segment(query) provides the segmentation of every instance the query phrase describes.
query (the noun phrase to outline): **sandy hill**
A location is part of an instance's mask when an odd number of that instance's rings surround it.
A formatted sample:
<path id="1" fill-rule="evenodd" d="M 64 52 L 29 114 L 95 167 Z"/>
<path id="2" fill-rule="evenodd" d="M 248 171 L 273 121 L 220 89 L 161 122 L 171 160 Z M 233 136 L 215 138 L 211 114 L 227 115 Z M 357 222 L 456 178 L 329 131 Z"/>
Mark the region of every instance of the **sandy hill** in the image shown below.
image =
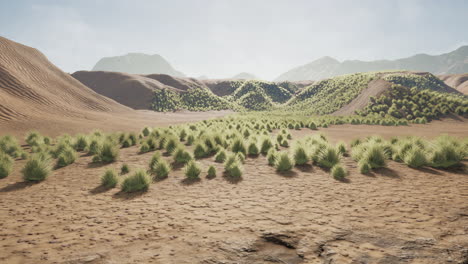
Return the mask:
<path id="1" fill-rule="evenodd" d="M 446 54 L 436 55 L 419 54 L 409 57 L 396 60 L 383 60 L 371 61 L 349 60 L 340 62 L 330 57 L 324 57 L 310 63 L 292 69 L 282 74 L 275 81 L 282 81 L 287 80 L 291 81 L 306 80 L 319 80 L 336 76 L 361 72 L 395 70 L 405 70 L 430 72 L 434 74 L 455 74 L 468 72 L 468 46 L 463 46 L 455 50 Z"/>
<path id="2" fill-rule="evenodd" d="M 437 77 L 442 80 L 449 86 L 453 88 L 466 95 L 468 95 L 468 73 L 463 73 L 465 74 L 456 74 L 438 75 Z"/>
<path id="3" fill-rule="evenodd" d="M 107 57 L 103 58 L 97 62 L 97 64 L 93 67 L 92 71 L 104 71 L 121 72 L 133 74 L 167 74 L 179 77 L 185 76 L 184 74 L 174 69 L 169 62 L 165 60 L 162 56 L 155 54 L 156 55 L 151 55 L 139 53 L 129 53 L 123 56 Z"/>
<path id="4" fill-rule="evenodd" d="M 42 53 L 35 49 L 4 38 L 0 37 L 0 134 L 12 134 L 21 136 L 33 129 L 38 130 L 42 133 L 54 136 L 65 133 L 88 132 L 94 129 L 101 129 L 107 131 L 115 131 L 119 130 L 136 131 L 147 125 L 152 125 L 188 121 L 206 118 L 210 113 L 204 115 L 183 113 L 170 117 L 163 114 L 150 111 L 136 111 L 98 93 L 87 87 L 71 76 L 50 63 Z M 218 115 L 214 113 L 210 115 Z"/>

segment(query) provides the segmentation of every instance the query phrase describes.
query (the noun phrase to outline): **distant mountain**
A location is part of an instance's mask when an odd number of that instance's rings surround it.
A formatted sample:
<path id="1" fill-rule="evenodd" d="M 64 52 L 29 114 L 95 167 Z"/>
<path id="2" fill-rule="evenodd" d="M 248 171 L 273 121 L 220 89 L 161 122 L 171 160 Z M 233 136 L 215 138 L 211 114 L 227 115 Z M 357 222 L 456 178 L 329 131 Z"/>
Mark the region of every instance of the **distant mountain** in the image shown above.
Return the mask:
<path id="1" fill-rule="evenodd" d="M 176 70 L 161 56 L 156 54 L 154 55 L 150 55 L 139 53 L 131 53 L 121 56 L 111 57 L 107 57 L 103 58 L 97 62 L 97 64 L 93 67 L 92 71 L 103 71 L 120 72 L 134 74 L 166 74 L 178 77 L 184 77 L 184 74 Z"/>
<path id="2" fill-rule="evenodd" d="M 331 77 L 336 76 L 361 72 L 395 70 L 402 70 L 423 71 L 430 72 L 434 74 L 456 74 L 468 72 L 468 46 L 463 46 L 449 53 L 438 55 L 417 54 L 411 57 L 394 60 L 363 61 L 355 60 L 349 60 L 340 62 L 330 57 L 324 57 L 302 66 L 297 67 L 286 72 L 277 77 L 274 81 L 289 81 L 312 80 L 318 80 Z"/>
<path id="3" fill-rule="evenodd" d="M 243 73 L 240 73 L 232 77 L 231 79 L 235 79 L 250 80 L 255 80 L 259 78 L 254 75 L 250 73 L 245 72 L 241 72 Z"/>

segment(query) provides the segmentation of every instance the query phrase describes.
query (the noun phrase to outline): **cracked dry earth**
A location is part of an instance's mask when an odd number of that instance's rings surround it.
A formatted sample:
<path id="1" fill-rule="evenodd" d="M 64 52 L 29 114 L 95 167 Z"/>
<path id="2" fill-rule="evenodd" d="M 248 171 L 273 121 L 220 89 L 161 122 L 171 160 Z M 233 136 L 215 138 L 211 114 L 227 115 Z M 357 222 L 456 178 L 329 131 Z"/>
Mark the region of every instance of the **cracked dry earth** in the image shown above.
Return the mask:
<path id="1" fill-rule="evenodd" d="M 264 263 L 381 263 L 468 263 L 468 175 L 465 162 L 464 167 L 449 171 L 430 169 L 416 170 L 395 162 L 389 162 L 388 168 L 380 169 L 369 175 L 359 175 L 356 163 L 346 156 L 343 161 L 350 173 L 347 182 L 337 182 L 325 171 L 315 166 L 295 168 L 291 174 L 278 175 L 262 156 L 247 159 L 243 179 L 235 184 L 222 177 L 222 165 L 213 162 L 213 158 L 203 159 L 203 177 L 199 182 L 188 184 L 184 182 L 182 169 L 175 169 L 166 180 L 153 183 L 147 193 L 128 195 L 119 193 L 118 189 L 106 190 L 99 188 L 100 177 L 108 166 L 118 168 L 125 162 L 133 169 L 147 166 L 152 153 L 138 155 L 136 147 L 121 150 L 119 161 L 113 164 L 97 167 L 91 165 L 91 157 L 81 156 L 75 164 L 55 171 L 46 181 L 38 184 L 27 184 L 22 182 L 19 168 L 23 167 L 24 161 L 16 161 L 14 174 L 0 181 L 0 263 L 201 263 L 205 264 Z M 207 167 L 211 164 L 216 166 L 219 175 L 213 179 L 205 179 Z M 294 137 L 313 132 L 303 130 L 293 133 Z"/>

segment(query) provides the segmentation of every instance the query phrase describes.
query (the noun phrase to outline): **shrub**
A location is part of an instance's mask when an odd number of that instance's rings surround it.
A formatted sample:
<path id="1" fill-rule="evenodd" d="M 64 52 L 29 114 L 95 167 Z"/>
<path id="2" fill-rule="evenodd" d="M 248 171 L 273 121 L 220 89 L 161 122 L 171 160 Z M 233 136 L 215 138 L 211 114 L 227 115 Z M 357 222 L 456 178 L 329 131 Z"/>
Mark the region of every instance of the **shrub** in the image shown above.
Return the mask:
<path id="1" fill-rule="evenodd" d="M 186 145 L 190 146 L 191 145 L 194 143 L 195 139 L 195 138 L 191 133 L 187 138 L 187 140 Z"/>
<path id="2" fill-rule="evenodd" d="M 236 153 L 240 152 L 244 154 L 246 154 L 246 148 L 244 143 L 242 139 L 238 138 L 237 138 L 233 140 L 232 147 L 231 146 L 232 151 Z"/>
<path id="3" fill-rule="evenodd" d="M 259 150 L 257 146 L 256 142 L 251 142 L 248 147 L 248 152 L 247 150 L 248 155 L 255 156 L 257 156 L 259 154 Z"/>
<path id="4" fill-rule="evenodd" d="M 50 157 L 46 154 L 42 153 L 38 153 L 31 156 L 26 163 L 24 168 L 22 170 L 24 180 L 29 181 L 33 181 L 37 182 L 45 180 L 51 172 L 52 169 Z"/>
<path id="5" fill-rule="evenodd" d="M 84 135 L 80 134 L 81 135 L 77 135 L 74 146 L 75 150 L 80 151 L 81 151 L 85 150 L 88 146 L 88 137 Z"/>
<path id="6" fill-rule="evenodd" d="M 289 142 L 285 139 L 279 144 L 283 147 L 289 147 Z"/>
<path id="7" fill-rule="evenodd" d="M 263 154 L 267 154 L 268 152 L 273 146 L 272 140 L 269 138 L 264 138 L 262 142 L 260 152 Z"/>
<path id="8" fill-rule="evenodd" d="M 417 147 L 411 149 L 407 152 L 403 158 L 404 163 L 411 167 L 416 168 L 418 168 L 426 165 L 427 161 L 426 156 L 423 150 Z"/>
<path id="9" fill-rule="evenodd" d="M 229 168 L 227 171 L 228 174 L 230 178 L 237 179 L 241 178 L 243 174 L 243 168 L 241 164 L 237 162 L 234 162 Z"/>
<path id="10" fill-rule="evenodd" d="M 13 159 L 8 155 L 7 154 L 0 151 L 0 179 L 3 178 L 7 177 L 12 171 L 13 169 Z"/>
<path id="11" fill-rule="evenodd" d="M 26 143 L 31 146 L 37 145 L 43 143 L 42 136 L 36 131 L 32 131 L 28 133 L 25 139 Z"/>
<path id="12" fill-rule="evenodd" d="M 121 186 L 121 191 L 126 192 L 147 191 L 150 185 L 151 181 L 150 177 L 148 175 L 145 171 L 140 169 L 136 171 L 133 175 L 126 177 Z"/>
<path id="13" fill-rule="evenodd" d="M 123 164 L 121 167 L 121 173 L 122 175 L 125 174 L 129 173 L 130 170 L 128 165 L 127 164 Z"/>
<path id="14" fill-rule="evenodd" d="M 162 179 L 167 178 L 172 168 L 171 167 L 165 160 L 160 160 L 155 166 L 153 171 L 155 174 L 157 179 Z"/>
<path id="15" fill-rule="evenodd" d="M 326 146 L 326 147 L 320 150 L 317 157 L 317 162 L 319 166 L 327 168 L 331 168 L 340 162 L 340 155 L 337 149 L 330 146 Z"/>
<path id="16" fill-rule="evenodd" d="M 229 169 L 232 165 L 233 164 L 237 162 L 240 162 L 239 157 L 237 154 L 232 154 L 227 157 L 225 163 L 224 161 L 224 165 L 225 171 L 229 171 Z"/>
<path id="17" fill-rule="evenodd" d="M 206 157 L 208 155 L 207 152 L 206 148 L 203 143 L 198 143 L 195 147 L 194 152 L 194 156 L 196 159 L 200 159 Z"/>
<path id="18" fill-rule="evenodd" d="M 117 159 L 119 154 L 119 150 L 118 146 L 113 143 L 109 141 L 103 144 L 98 154 L 97 153 L 98 160 L 104 163 L 109 163 L 113 162 Z"/>
<path id="19" fill-rule="evenodd" d="M 191 154 L 189 152 L 182 148 L 179 148 L 175 150 L 174 157 L 174 162 L 177 164 L 185 164 L 189 162 L 192 158 Z"/>
<path id="20" fill-rule="evenodd" d="M 224 149 L 221 149 L 215 156 L 215 162 L 219 163 L 223 163 L 226 159 L 226 153 Z"/>
<path id="21" fill-rule="evenodd" d="M 362 160 L 368 163 L 373 169 L 376 168 L 385 167 L 386 165 L 387 154 L 382 146 L 375 144 L 371 144 L 369 147 L 363 154 Z"/>
<path id="22" fill-rule="evenodd" d="M 345 155 L 346 153 L 346 144 L 343 142 L 341 142 L 337 144 L 337 149 L 340 154 L 341 155 Z"/>
<path id="23" fill-rule="evenodd" d="M 192 160 L 189 162 L 188 162 L 184 169 L 185 176 L 189 179 L 198 179 L 201 172 L 201 171 L 200 167 L 198 163 Z"/>
<path id="24" fill-rule="evenodd" d="M 107 169 L 104 174 L 101 178 L 101 185 L 107 188 L 113 188 L 117 186 L 118 180 L 117 173 L 112 169 Z"/>
<path id="25" fill-rule="evenodd" d="M 207 175 L 208 178 L 215 178 L 216 176 L 216 171 L 215 167 L 211 165 L 208 170 Z"/>
<path id="26" fill-rule="evenodd" d="M 280 172 L 284 172 L 288 171 L 292 169 L 294 165 L 294 161 L 289 157 L 288 153 L 284 152 L 278 154 L 277 159 L 275 165 L 276 170 Z"/>
<path id="27" fill-rule="evenodd" d="M 296 165 L 302 165 L 306 164 L 309 160 L 309 158 L 305 149 L 301 146 L 297 146 L 294 151 L 294 160 Z"/>
<path id="28" fill-rule="evenodd" d="M 246 156 L 242 153 L 240 152 L 238 153 L 236 153 L 236 155 L 238 158 L 238 159 L 241 163 L 245 163 Z"/>
<path id="29" fill-rule="evenodd" d="M 146 142 L 144 143 L 140 146 L 140 153 L 146 153 L 150 151 L 150 147 L 149 146 Z"/>
<path id="30" fill-rule="evenodd" d="M 360 161 L 358 164 L 359 169 L 360 173 L 365 174 L 369 173 L 369 172 L 371 168 L 371 167 L 368 163 L 364 161 Z"/>
<path id="31" fill-rule="evenodd" d="M 177 147 L 177 143 L 175 139 L 174 138 L 170 138 L 165 145 L 166 152 L 169 154 L 173 154 L 173 153 Z"/>
<path id="32" fill-rule="evenodd" d="M 331 170 L 331 175 L 332 175 L 334 179 L 339 180 L 343 180 L 345 177 L 347 173 L 343 166 L 341 164 L 337 164 L 333 166 Z"/>
<path id="33" fill-rule="evenodd" d="M 143 134 L 146 138 L 150 133 L 151 131 L 149 127 L 145 127 L 142 131 Z"/>
<path id="34" fill-rule="evenodd" d="M 8 136 L 1 137 L 0 140 L 0 151 L 2 151 L 6 154 L 13 158 L 15 158 L 19 156 L 22 152 L 21 148 L 18 142 L 14 137 L 7 135 Z"/>
<path id="35" fill-rule="evenodd" d="M 154 170 L 157 164 L 162 160 L 160 152 L 155 152 L 151 158 L 150 161 L 149 166 L 149 170 L 153 172 L 154 172 Z"/>
<path id="36" fill-rule="evenodd" d="M 273 166 L 276 164 L 277 151 L 274 149 L 270 149 L 267 155 L 268 165 Z"/>
<path id="37" fill-rule="evenodd" d="M 461 149 L 457 149 L 454 145 L 447 144 L 440 142 L 438 142 L 434 148 L 434 149 L 430 156 L 429 160 L 431 167 L 442 168 L 447 168 L 459 164 L 465 155 Z"/>
<path id="38" fill-rule="evenodd" d="M 57 167 L 64 167 L 73 163 L 74 163 L 77 157 L 77 153 L 76 152 L 73 148 L 69 147 L 67 147 L 61 151 L 58 157 L 57 163 Z"/>
<path id="39" fill-rule="evenodd" d="M 312 130 L 317 130 L 317 127 L 315 123 L 313 122 L 312 121 L 309 125 L 309 128 Z"/>
<path id="40" fill-rule="evenodd" d="M 90 155 L 94 155 L 98 154 L 101 151 L 102 145 L 98 139 L 92 139 L 88 147 L 88 154 Z"/>

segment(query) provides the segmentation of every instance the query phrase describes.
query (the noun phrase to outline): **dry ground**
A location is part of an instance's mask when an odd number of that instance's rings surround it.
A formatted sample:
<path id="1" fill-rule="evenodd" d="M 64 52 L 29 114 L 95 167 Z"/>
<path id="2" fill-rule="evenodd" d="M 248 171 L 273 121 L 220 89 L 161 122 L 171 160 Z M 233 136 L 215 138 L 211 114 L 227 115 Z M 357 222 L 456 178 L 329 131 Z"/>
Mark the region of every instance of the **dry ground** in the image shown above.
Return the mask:
<path id="1" fill-rule="evenodd" d="M 153 183 L 147 193 L 128 195 L 120 193 L 118 189 L 106 190 L 99 188 L 100 177 L 108 166 L 118 168 L 125 162 L 132 168 L 147 168 L 152 153 L 139 155 L 136 147 L 121 150 L 119 161 L 105 166 L 91 165 L 91 157 L 82 157 L 74 164 L 56 171 L 44 182 L 37 184 L 23 183 L 19 172 L 25 161 L 16 161 L 14 174 L 0 181 L 0 263 L 227 263 L 425 263 L 465 263 L 468 259 L 468 171 L 465 167 L 450 171 L 427 169 L 416 170 L 395 162 L 389 162 L 388 168 L 380 169 L 369 175 L 361 175 L 350 158 L 344 158 L 344 164 L 350 172 L 347 182 L 339 182 L 331 178 L 329 173 L 315 166 L 295 168 L 291 174 L 281 175 L 267 165 L 266 158 L 247 159 L 243 181 L 231 183 L 222 176 L 222 165 L 214 163 L 212 158 L 201 160 L 204 168 L 201 181 L 193 183 L 185 182 L 182 170 L 177 168 L 166 180 Z M 443 132 L 457 136 L 467 136 L 468 123 L 454 120 L 407 127 L 356 126 L 351 125 L 335 126 L 321 130 L 334 141 L 375 134 L 387 136 L 406 134 L 434 137 Z M 205 179 L 208 164 L 216 165 L 218 176 L 213 179 Z M 292 132 L 294 138 L 318 132 L 305 129 Z"/>

